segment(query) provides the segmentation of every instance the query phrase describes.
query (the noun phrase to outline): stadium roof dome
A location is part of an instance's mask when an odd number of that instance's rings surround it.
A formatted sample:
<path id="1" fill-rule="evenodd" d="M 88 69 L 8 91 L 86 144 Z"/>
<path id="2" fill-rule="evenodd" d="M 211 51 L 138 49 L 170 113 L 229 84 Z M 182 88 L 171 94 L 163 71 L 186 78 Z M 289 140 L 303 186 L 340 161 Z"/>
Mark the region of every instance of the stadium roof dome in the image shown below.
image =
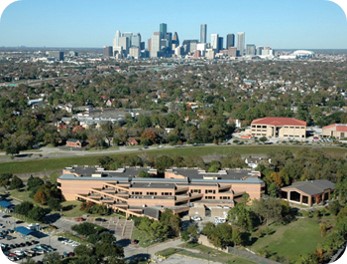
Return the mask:
<path id="1" fill-rule="evenodd" d="M 301 56 L 306 55 L 306 56 L 313 55 L 314 55 L 314 52 L 305 50 L 296 50 L 298 51 L 294 51 L 293 54 L 294 55 L 300 56 L 301 54 Z"/>

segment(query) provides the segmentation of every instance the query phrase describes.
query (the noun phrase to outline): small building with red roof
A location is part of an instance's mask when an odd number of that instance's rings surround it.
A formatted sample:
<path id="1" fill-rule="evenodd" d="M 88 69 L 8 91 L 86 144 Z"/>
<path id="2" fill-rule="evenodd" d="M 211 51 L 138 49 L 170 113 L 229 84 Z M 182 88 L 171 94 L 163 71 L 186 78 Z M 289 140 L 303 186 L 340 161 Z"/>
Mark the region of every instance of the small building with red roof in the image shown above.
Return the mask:
<path id="1" fill-rule="evenodd" d="M 330 137 L 338 139 L 346 139 L 347 137 L 347 124 L 332 124 L 322 128 L 322 136 L 325 137 Z"/>
<path id="2" fill-rule="evenodd" d="M 294 118 L 282 117 L 264 117 L 266 118 L 261 118 L 253 120 L 251 124 L 251 133 L 253 137 L 257 138 L 264 137 L 271 138 L 294 139 L 302 139 L 306 138 L 306 129 L 307 125 L 305 121 L 299 120 Z"/>

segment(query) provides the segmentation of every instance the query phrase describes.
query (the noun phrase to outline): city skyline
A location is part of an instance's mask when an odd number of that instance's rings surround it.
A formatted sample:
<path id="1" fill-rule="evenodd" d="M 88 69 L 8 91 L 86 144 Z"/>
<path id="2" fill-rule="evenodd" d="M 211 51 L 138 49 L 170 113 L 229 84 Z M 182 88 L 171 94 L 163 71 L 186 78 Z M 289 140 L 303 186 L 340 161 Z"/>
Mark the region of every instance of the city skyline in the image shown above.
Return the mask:
<path id="1" fill-rule="evenodd" d="M 91 0 L 79 0 L 69 1 L 65 0 L 48 2 L 41 0 L 22 0 L 11 5 L 4 11 L 0 24 L 0 46 L 13 47 L 23 46 L 34 47 L 92 47 L 99 48 L 107 45 L 111 46 L 116 30 L 124 32 L 139 32 L 145 42 L 152 36 L 154 32 L 158 32 L 160 23 L 167 23 L 167 32 L 177 32 L 181 40 L 190 39 L 200 39 L 200 29 L 202 24 L 207 24 L 207 42 L 210 42 L 210 34 L 217 34 L 226 40 L 227 34 L 236 34 L 240 32 L 247 32 L 246 44 L 256 44 L 260 46 L 270 46 L 276 49 L 292 48 L 331 49 L 342 49 L 347 48 L 347 22 L 342 9 L 333 3 L 322 0 L 283 0 L 279 3 L 273 0 L 264 0 L 260 2 L 253 0 L 222 0 L 213 8 L 203 1 L 192 0 L 186 1 L 183 6 L 176 3 L 167 3 L 164 11 L 158 0 L 153 0 L 142 3 L 132 0 L 126 2 L 106 0 L 95 1 Z"/>

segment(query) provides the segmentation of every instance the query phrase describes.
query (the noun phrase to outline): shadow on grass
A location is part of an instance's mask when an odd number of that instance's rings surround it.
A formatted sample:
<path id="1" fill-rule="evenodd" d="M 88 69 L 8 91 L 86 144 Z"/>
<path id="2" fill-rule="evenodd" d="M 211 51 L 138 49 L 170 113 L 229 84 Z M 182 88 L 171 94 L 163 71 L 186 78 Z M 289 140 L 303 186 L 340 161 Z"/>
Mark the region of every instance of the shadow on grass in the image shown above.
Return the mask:
<path id="1" fill-rule="evenodd" d="M 75 208 L 77 206 L 75 205 L 66 205 L 68 206 L 65 206 L 61 209 L 65 212 L 66 211 L 69 211 Z"/>
<path id="2" fill-rule="evenodd" d="M 135 264 L 146 261 L 150 259 L 150 254 L 142 253 L 141 254 L 137 254 L 125 259 L 126 261 L 126 263 L 133 264 Z"/>
<path id="3" fill-rule="evenodd" d="M 131 240 L 129 239 L 120 239 L 122 240 L 118 240 L 116 243 L 116 245 L 122 247 L 126 247 L 131 244 Z"/>

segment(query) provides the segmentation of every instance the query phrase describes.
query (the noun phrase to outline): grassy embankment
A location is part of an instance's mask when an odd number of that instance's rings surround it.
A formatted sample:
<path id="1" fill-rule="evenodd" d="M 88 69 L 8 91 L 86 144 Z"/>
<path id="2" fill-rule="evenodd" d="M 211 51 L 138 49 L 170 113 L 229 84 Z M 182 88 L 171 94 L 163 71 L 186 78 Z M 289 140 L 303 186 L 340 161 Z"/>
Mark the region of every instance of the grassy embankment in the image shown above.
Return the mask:
<path id="1" fill-rule="evenodd" d="M 219 251 L 215 249 L 209 248 L 205 246 L 197 244 L 182 244 L 181 248 L 168 248 L 164 250 L 157 252 L 156 255 L 161 256 L 166 258 L 172 255 L 177 254 L 181 255 L 182 257 L 186 256 L 209 261 L 214 262 L 227 263 L 250 264 L 255 263 L 249 260 Z"/>
<path id="2" fill-rule="evenodd" d="M 252 250 L 258 253 L 263 253 L 266 251 L 269 256 L 274 259 L 279 260 L 282 262 L 295 263 L 300 260 L 301 256 L 304 256 L 314 252 L 318 245 L 321 244 L 324 238 L 321 236 L 319 222 L 314 218 L 301 218 L 287 225 L 280 225 L 273 227 L 276 231 L 271 235 L 265 236 L 258 239 L 251 247 Z M 331 217 L 324 217 L 326 221 L 332 220 Z"/>
<path id="3" fill-rule="evenodd" d="M 150 157 L 154 157 L 160 155 L 166 155 L 174 157 L 177 156 L 198 156 L 221 155 L 225 155 L 237 153 L 241 155 L 264 155 L 272 153 L 277 153 L 281 151 L 288 150 L 294 152 L 296 152 L 309 147 L 301 146 L 297 146 L 281 145 L 277 146 L 273 145 L 269 146 L 261 145 L 255 145 L 253 146 L 209 146 L 187 147 L 179 147 L 172 149 L 143 150 L 129 154 L 108 154 L 106 155 L 101 153 L 95 156 L 71 157 L 45 159 L 22 161 L 13 161 L 4 163 L 0 163 L 0 173 L 26 174 L 31 173 L 35 173 L 47 171 L 58 171 L 67 166 L 75 165 L 97 165 L 100 157 L 107 156 L 113 157 L 139 155 L 147 155 Z M 331 147 L 323 147 L 315 146 L 309 148 L 314 148 L 336 157 L 344 157 L 347 153 L 347 148 Z"/>

